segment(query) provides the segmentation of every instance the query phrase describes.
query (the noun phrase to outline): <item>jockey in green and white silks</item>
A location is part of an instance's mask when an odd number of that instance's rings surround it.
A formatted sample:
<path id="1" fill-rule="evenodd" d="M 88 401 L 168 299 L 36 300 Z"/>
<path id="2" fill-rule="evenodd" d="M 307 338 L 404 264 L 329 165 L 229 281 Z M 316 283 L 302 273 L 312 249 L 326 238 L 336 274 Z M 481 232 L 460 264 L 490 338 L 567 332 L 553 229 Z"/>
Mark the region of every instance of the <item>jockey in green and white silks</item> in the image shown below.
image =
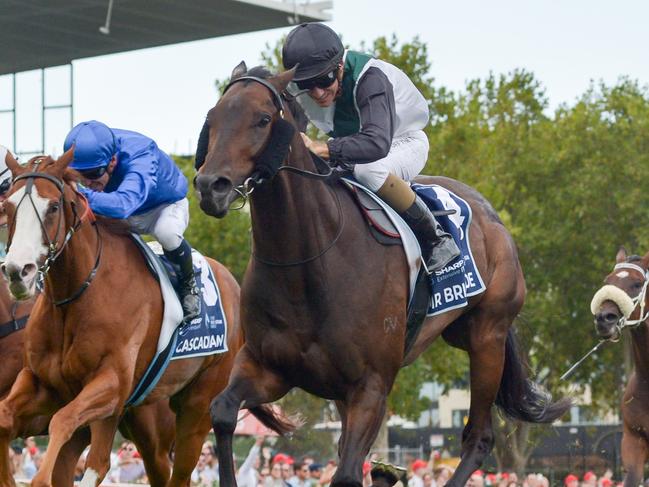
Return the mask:
<path id="1" fill-rule="evenodd" d="M 428 103 L 403 71 L 388 63 L 359 52 L 345 50 L 337 34 L 327 26 L 319 23 L 305 23 L 290 31 L 283 48 L 283 64 L 286 69 L 296 68 L 293 91 L 302 91 L 297 99 L 311 122 L 331 137 L 326 143 L 312 140 L 302 133 L 303 140 L 309 149 L 334 165 L 351 165 L 356 179 L 376 193 L 398 212 L 411 227 L 421 245 L 423 257 L 430 271 L 442 268 L 460 253 L 450 234 L 444 232 L 425 204 L 414 192 L 407 183 L 420 173 L 426 163 L 429 147 L 428 140 L 423 130 L 429 120 Z"/>

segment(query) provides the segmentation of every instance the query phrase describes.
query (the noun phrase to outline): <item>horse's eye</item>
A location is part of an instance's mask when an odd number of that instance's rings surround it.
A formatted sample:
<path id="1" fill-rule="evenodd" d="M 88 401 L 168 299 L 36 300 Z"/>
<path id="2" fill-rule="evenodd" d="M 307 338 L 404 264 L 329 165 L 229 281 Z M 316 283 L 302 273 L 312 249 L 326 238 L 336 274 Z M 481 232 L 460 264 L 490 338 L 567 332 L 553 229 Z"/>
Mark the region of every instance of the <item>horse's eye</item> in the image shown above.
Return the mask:
<path id="1" fill-rule="evenodd" d="M 271 119 L 272 119 L 270 115 L 264 114 L 261 119 L 258 123 L 258 127 L 264 127 L 268 125 L 271 121 Z"/>
<path id="2" fill-rule="evenodd" d="M 59 203 L 54 203 L 49 207 L 48 212 L 48 213 L 53 214 L 59 211 Z"/>
<path id="3" fill-rule="evenodd" d="M 633 288 L 638 290 L 642 288 L 643 284 L 644 283 L 638 282 L 637 282 L 633 284 Z"/>

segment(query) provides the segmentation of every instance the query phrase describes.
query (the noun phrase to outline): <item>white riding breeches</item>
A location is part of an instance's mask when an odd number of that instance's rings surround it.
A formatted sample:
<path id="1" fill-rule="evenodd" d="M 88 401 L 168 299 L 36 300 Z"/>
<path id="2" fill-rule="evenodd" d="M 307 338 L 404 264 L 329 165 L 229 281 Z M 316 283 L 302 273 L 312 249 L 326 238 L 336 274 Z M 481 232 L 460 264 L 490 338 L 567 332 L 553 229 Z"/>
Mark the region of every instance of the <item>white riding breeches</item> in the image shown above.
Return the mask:
<path id="1" fill-rule="evenodd" d="M 429 146 L 428 138 L 422 130 L 408 132 L 393 139 L 390 150 L 386 157 L 371 163 L 361 164 L 355 164 L 353 172 L 356 180 L 375 192 L 379 190 L 386 180 L 390 172 L 407 182 L 415 178 L 423 169 L 427 161 Z"/>
<path id="2" fill-rule="evenodd" d="M 188 225 L 189 219 L 188 201 L 186 197 L 173 203 L 160 205 L 144 213 L 132 216 L 127 219 L 132 231 L 141 234 L 147 234 L 151 235 L 160 243 L 164 250 L 170 251 L 178 248 L 181 244 L 183 240 L 183 235 Z"/>

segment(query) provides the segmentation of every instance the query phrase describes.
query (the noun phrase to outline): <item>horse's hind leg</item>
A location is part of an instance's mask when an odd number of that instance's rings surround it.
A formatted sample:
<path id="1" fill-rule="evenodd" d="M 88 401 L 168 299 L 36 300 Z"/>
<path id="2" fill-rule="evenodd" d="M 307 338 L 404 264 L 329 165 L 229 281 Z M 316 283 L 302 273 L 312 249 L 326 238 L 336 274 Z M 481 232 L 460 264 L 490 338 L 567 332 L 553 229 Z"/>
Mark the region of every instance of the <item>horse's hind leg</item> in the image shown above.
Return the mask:
<path id="1" fill-rule="evenodd" d="M 331 484 L 332 487 L 360 487 L 362 483 L 362 465 L 379 431 L 386 409 L 386 398 L 389 387 L 378 374 L 372 374 L 361 384 L 350 391 L 344 402 L 343 416 L 345 422 L 339 445 L 340 455 L 340 463 Z"/>
<path id="2" fill-rule="evenodd" d="M 621 444 L 621 453 L 623 466 L 626 471 L 626 475 L 624 479 L 624 487 L 635 487 L 642 485 L 644 469 L 644 465 L 649 457 L 649 450 L 646 439 L 637 435 L 628 428 L 625 423 L 623 430 L 623 436 Z"/>
<path id="3" fill-rule="evenodd" d="M 229 377 L 227 372 L 231 367 L 231 358 L 228 363 L 223 363 L 207 371 L 197 380 L 179 394 L 173 397 L 171 404 L 176 412 L 176 428 L 177 436 L 173 471 L 169 487 L 183 487 L 189 484 L 192 471 L 197 464 L 203 443 L 207 434 L 212 427 L 209 414 L 209 407 L 213 394 L 217 391 L 221 391 L 226 387 Z"/>
<path id="4" fill-rule="evenodd" d="M 148 481 L 151 487 L 163 487 L 167 485 L 171 476 L 171 467 L 170 454 L 175 438 L 175 416 L 169 406 L 168 401 L 164 400 L 154 403 L 136 407 L 128 410 L 120 422 L 120 430 L 124 436 L 135 443 L 142 457 L 147 474 Z"/>
<path id="5" fill-rule="evenodd" d="M 210 415 L 217 442 L 217 449 L 219 464 L 220 484 L 229 487 L 236 486 L 235 472 L 233 463 L 232 438 L 237 422 L 238 411 L 242 407 L 252 408 L 265 403 L 272 402 L 284 396 L 290 388 L 283 379 L 269 370 L 264 368 L 253 358 L 245 345 L 237 355 L 231 377 L 228 386 L 212 402 L 210 409 Z"/>
<path id="6" fill-rule="evenodd" d="M 470 367 L 470 385 L 471 399 L 469 419 L 463 434 L 462 459 L 453 476 L 449 481 L 448 486 L 464 486 L 472 473 L 480 466 L 485 458 L 492 451 L 494 440 L 491 419 L 491 409 L 499 389 L 504 366 L 505 344 L 509 324 L 500 316 L 494 316 L 483 307 L 474 318 L 467 321 L 467 329 L 470 335 L 469 345 Z"/>

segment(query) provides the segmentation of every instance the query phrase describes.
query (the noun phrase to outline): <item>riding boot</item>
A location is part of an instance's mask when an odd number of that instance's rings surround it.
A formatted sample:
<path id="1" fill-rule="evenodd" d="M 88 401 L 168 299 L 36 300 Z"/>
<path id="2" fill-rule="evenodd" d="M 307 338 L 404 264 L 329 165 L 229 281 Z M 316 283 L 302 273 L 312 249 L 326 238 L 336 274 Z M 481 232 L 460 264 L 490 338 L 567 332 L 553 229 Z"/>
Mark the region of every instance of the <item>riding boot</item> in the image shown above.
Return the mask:
<path id="1" fill-rule="evenodd" d="M 451 235 L 445 232 L 436 220 L 427 206 L 412 189 L 409 184 L 394 174 L 390 173 L 381 187 L 376 193 L 400 214 L 413 231 L 420 245 L 423 259 L 429 272 L 442 268 L 459 255 L 460 251 Z"/>
<path id="2" fill-rule="evenodd" d="M 164 254 L 171 262 L 179 267 L 180 271 L 179 278 L 180 290 L 180 296 L 184 317 L 184 321 L 187 322 L 199 315 L 201 305 L 198 287 L 196 282 L 190 246 L 184 238 L 181 244 L 178 248 L 171 251 L 164 250 Z"/>
<path id="3" fill-rule="evenodd" d="M 400 214 L 413 231 L 420 245 L 423 258 L 429 272 L 441 269 L 454 259 L 460 255 L 460 251 L 452 236 L 443 230 L 426 204 L 417 194 L 415 200 L 409 208 Z"/>

